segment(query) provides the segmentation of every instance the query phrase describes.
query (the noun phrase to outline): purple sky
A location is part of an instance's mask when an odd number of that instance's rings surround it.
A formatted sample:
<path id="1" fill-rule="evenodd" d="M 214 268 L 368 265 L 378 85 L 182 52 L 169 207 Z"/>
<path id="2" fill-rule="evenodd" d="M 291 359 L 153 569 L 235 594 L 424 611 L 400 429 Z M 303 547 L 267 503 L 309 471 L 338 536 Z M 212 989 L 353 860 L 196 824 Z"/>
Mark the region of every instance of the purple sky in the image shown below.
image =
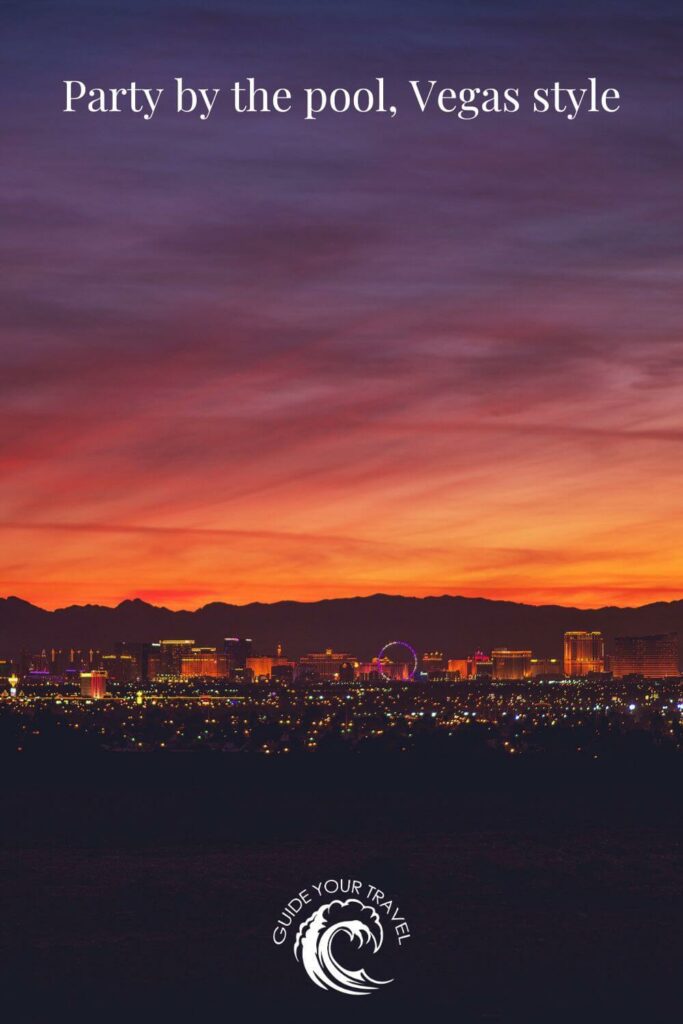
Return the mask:
<path id="1" fill-rule="evenodd" d="M 683 568 L 681 458 L 682 109 L 683 14 L 674 3 L 262 3 L 23 3 L 4 4 L 1 203 L 2 253 L 0 588 L 51 607 L 76 601 L 114 602 L 138 594 L 176 607 L 221 598 L 240 601 L 388 592 L 467 594 L 586 605 L 678 597 Z M 523 111 L 471 120 L 418 111 L 407 82 L 432 78 L 444 86 L 517 86 Z M 136 83 L 168 90 L 155 116 L 62 114 L 65 77 L 103 88 Z M 325 115 L 306 124 L 299 99 L 304 85 L 364 87 L 382 75 L 398 116 Z M 582 87 L 590 74 L 622 94 L 620 113 L 563 118 L 529 111 L 530 90 L 554 83 Z M 250 74 L 263 85 L 291 87 L 298 104 L 289 115 L 233 115 L 227 89 Z M 174 77 L 223 92 L 208 123 L 174 114 L 171 103 Z"/>

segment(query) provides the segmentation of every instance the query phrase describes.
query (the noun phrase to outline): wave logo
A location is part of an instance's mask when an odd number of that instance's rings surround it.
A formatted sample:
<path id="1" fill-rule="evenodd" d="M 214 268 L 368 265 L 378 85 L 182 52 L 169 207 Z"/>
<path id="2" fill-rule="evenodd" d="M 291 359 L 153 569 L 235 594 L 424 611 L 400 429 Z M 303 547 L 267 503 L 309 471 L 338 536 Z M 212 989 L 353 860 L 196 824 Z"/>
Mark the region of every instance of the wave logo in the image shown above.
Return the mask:
<path id="1" fill-rule="evenodd" d="M 336 935 L 344 934 L 360 948 L 369 947 L 369 952 L 376 953 L 383 943 L 383 929 L 379 915 L 375 909 L 356 899 L 348 899 L 344 901 L 336 900 L 321 906 L 300 925 L 294 947 L 295 958 L 302 963 L 310 979 L 321 988 L 349 995 L 368 995 L 394 979 L 378 980 L 371 978 L 364 968 L 353 970 L 345 968 L 335 958 L 332 949 Z"/>
<path id="2" fill-rule="evenodd" d="M 364 996 L 377 991 L 393 981 L 393 960 L 397 948 L 410 938 L 410 928 L 396 901 L 376 886 L 351 878 L 327 878 L 301 890 L 284 907 L 276 923 L 273 935 L 275 946 L 293 947 L 294 957 L 303 967 L 309 978 L 318 988 L 346 995 Z M 379 953 L 376 963 L 382 964 L 369 973 L 370 959 Z"/>

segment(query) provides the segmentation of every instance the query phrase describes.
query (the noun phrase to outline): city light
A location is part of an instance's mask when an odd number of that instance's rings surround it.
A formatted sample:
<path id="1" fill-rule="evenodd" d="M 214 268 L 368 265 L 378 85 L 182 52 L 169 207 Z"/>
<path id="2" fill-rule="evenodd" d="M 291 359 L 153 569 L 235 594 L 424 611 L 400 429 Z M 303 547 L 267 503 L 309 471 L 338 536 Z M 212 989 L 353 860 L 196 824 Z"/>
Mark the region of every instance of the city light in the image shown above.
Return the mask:
<path id="1" fill-rule="evenodd" d="M 455 658 L 433 649 L 420 656 L 408 641 L 385 643 L 378 656 L 369 660 L 331 647 L 290 657 L 281 642 L 273 653 L 252 653 L 252 638 L 228 637 L 221 646 L 198 645 L 193 638 L 117 644 L 115 650 L 39 648 L 39 653 L 0 661 L 0 705 L 16 750 L 24 753 L 46 742 L 88 742 L 105 751 L 160 751 L 203 750 L 228 754 L 309 755 L 329 750 L 360 752 L 367 748 L 402 753 L 466 736 L 485 750 L 518 757 L 557 747 L 598 758 L 636 729 L 645 732 L 653 743 L 680 746 L 683 741 L 677 635 L 671 634 L 615 639 L 620 674 L 616 676 L 603 634 L 575 630 L 564 635 L 565 677 L 559 671 L 555 656 L 534 657 L 530 647 L 502 647 Z"/>

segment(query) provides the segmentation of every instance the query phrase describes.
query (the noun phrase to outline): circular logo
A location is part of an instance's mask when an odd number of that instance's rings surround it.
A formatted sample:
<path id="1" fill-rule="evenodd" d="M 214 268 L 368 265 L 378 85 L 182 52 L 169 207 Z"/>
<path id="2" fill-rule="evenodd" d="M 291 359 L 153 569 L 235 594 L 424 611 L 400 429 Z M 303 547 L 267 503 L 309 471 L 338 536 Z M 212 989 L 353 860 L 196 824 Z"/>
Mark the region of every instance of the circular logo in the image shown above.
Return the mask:
<path id="1" fill-rule="evenodd" d="M 364 968 L 354 970 L 343 967 L 335 958 L 332 948 L 336 934 L 343 933 L 358 943 L 359 948 L 368 946 L 373 953 L 378 951 L 383 941 L 383 929 L 377 912 L 371 907 L 356 899 L 334 901 L 324 904 L 315 911 L 300 926 L 294 947 L 295 958 L 301 962 L 311 980 L 319 987 L 353 995 L 369 994 L 393 979 L 378 980 L 371 977 Z"/>
<path id="2" fill-rule="evenodd" d="M 372 965 L 373 958 L 389 943 L 399 946 L 411 936 L 409 926 L 396 901 L 375 886 L 353 879 L 327 879 L 301 891 L 285 905 L 272 934 L 275 945 L 290 944 L 296 961 L 303 967 L 309 979 L 321 989 L 346 995 L 363 996 L 371 994 L 391 983 L 392 977 L 376 977 Z"/>

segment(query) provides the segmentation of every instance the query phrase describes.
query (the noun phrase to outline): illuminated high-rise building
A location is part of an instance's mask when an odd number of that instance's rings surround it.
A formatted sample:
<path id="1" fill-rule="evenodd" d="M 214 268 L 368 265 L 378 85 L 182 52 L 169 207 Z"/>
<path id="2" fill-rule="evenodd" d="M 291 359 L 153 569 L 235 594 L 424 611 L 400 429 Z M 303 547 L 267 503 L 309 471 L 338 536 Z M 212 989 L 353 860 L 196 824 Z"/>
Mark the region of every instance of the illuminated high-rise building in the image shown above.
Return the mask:
<path id="1" fill-rule="evenodd" d="M 468 657 L 467 674 L 468 678 L 472 679 L 490 677 L 493 675 L 493 664 L 490 656 L 478 649 L 475 653 Z"/>
<path id="2" fill-rule="evenodd" d="M 615 638 L 614 647 L 611 663 L 613 675 L 618 678 L 631 675 L 638 675 L 647 678 L 668 678 L 680 676 L 678 633 L 665 634 L 632 637 L 624 636 Z"/>
<path id="3" fill-rule="evenodd" d="M 155 681 L 161 674 L 161 650 L 159 642 L 154 642 L 149 645 L 149 649 L 147 657 L 147 681 Z"/>
<path id="4" fill-rule="evenodd" d="M 456 659 L 449 659 L 447 665 L 448 672 L 454 676 L 457 676 L 461 681 L 465 681 L 469 678 L 470 672 L 470 660 L 466 658 L 460 658 Z"/>
<path id="5" fill-rule="evenodd" d="M 91 671 L 82 671 L 80 674 L 80 688 L 81 696 L 96 699 L 100 699 L 105 696 L 107 675 L 103 670 L 93 670 Z"/>
<path id="6" fill-rule="evenodd" d="M 52 674 L 60 674 L 65 672 L 69 668 L 80 668 L 80 661 L 76 663 L 74 657 L 77 652 L 69 649 L 60 649 L 52 648 L 49 654 L 49 666 Z"/>
<path id="7" fill-rule="evenodd" d="M 112 654 L 102 656 L 102 666 L 108 678 L 117 683 L 127 683 L 132 681 L 137 678 L 138 674 L 136 661 L 131 654 Z"/>
<path id="8" fill-rule="evenodd" d="M 182 655 L 181 674 L 183 678 L 207 677 L 212 678 L 224 678 L 228 675 L 226 654 L 218 653 L 216 647 L 193 647 L 189 654 Z"/>
<path id="9" fill-rule="evenodd" d="M 561 665 L 558 658 L 545 657 L 545 658 L 531 658 L 531 674 L 533 678 L 550 679 L 559 679 L 562 674 Z"/>
<path id="10" fill-rule="evenodd" d="M 506 648 L 498 648 L 493 650 L 491 656 L 493 672 L 493 678 L 497 680 L 523 680 L 531 677 L 531 650 L 513 650 Z"/>
<path id="11" fill-rule="evenodd" d="M 564 674 L 570 678 L 582 677 L 592 673 L 602 673 L 605 669 L 605 647 L 602 633 L 598 631 L 567 631 L 564 635 Z"/>
<path id="12" fill-rule="evenodd" d="M 116 644 L 115 649 L 115 653 L 120 656 L 129 656 L 134 659 L 136 670 L 136 677 L 142 681 L 146 681 L 150 678 L 149 667 L 150 643 L 142 642 L 121 641 Z"/>
<path id="13" fill-rule="evenodd" d="M 31 656 L 31 671 L 49 673 L 50 671 L 50 660 L 48 654 L 44 649 L 42 652 Z"/>
<path id="14" fill-rule="evenodd" d="M 251 656 L 252 642 L 251 638 L 229 637 L 224 639 L 224 652 L 226 657 L 228 672 L 245 669 L 247 666 L 247 659 Z"/>
<path id="15" fill-rule="evenodd" d="M 52 674 L 59 675 L 69 672 L 81 670 L 85 671 L 102 668 L 102 651 L 91 649 L 85 650 L 73 648 L 58 649 L 53 647 L 49 652 L 42 652 L 47 659 L 46 667 Z"/>
<path id="16" fill-rule="evenodd" d="M 183 657 L 191 653 L 192 649 L 195 645 L 195 640 L 181 639 L 183 640 L 160 640 L 158 647 L 160 665 L 158 675 L 180 678 L 182 674 L 182 661 Z"/>

